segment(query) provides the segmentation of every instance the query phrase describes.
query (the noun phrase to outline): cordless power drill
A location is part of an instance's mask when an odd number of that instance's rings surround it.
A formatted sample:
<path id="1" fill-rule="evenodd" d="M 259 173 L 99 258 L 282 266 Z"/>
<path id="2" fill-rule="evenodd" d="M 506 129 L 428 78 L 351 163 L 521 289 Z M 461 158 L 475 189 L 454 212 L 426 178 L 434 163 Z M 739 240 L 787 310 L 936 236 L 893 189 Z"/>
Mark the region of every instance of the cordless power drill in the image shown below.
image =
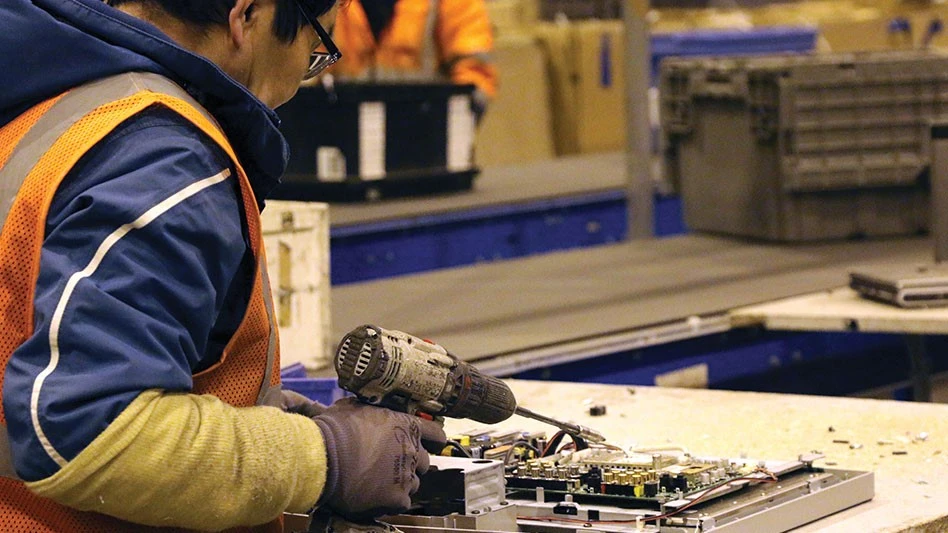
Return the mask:
<path id="1" fill-rule="evenodd" d="M 340 387 L 355 394 L 361 401 L 401 412 L 468 419 L 488 424 L 498 423 L 516 414 L 551 424 L 574 436 L 593 442 L 601 442 L 605 440 L 601 434 L 589 428 L 575 424 L 556 420 L 519 407 L 512 391 L 502 380 L 481 373 L 473 366 L 460 360 L 438 344 L 401 332 L 370 325 L 363 325 L 348 333 L 339 345 L 334 363 Z"/>

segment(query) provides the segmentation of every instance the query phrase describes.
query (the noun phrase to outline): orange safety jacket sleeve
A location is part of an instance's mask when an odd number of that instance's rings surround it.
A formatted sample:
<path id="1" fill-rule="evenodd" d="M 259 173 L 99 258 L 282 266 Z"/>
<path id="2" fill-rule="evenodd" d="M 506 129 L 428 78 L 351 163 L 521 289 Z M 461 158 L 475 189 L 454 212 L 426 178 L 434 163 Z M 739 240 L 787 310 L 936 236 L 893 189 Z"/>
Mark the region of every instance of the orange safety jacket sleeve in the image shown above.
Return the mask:
<path id="1" fill-rule="evenodd" d="M 441 0 L 435 40 L 440 44 L 441 63 L 453 82 L 460 84 L 473 84 L 490 99 L 496 95 L 498 86 L 498 75 L 490 57 L 494 44 L 493 33 L 484 0 Z"/>

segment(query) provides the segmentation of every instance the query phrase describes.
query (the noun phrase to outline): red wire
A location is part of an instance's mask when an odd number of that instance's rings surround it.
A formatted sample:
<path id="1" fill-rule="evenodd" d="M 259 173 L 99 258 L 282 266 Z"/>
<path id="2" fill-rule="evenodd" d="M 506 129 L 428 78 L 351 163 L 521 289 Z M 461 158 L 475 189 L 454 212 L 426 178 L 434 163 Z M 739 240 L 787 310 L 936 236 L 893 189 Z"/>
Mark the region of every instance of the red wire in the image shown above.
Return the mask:
<path id="1" fill-rule="evenodd" d="M 565 434 L 563 430 L 559 431 L 552 437 L 543 450 L 540 457 L 546 457 L 548 452 L 550 451 L 551 446 L 557 445 Z"/>

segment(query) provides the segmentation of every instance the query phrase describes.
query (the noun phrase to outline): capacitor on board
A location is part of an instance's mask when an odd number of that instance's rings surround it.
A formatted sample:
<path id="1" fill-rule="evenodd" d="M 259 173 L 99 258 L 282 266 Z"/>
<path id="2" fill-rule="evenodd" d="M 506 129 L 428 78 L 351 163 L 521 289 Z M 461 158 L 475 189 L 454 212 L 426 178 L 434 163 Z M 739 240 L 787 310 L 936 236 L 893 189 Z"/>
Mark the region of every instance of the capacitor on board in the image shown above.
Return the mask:
<path id="1" fill-rule="evenodd" d="M 647 481 L 644 485 L 644 496 L 648 498 L 655 497 L 658 495 L 659 483 L 656 481 Z"/>

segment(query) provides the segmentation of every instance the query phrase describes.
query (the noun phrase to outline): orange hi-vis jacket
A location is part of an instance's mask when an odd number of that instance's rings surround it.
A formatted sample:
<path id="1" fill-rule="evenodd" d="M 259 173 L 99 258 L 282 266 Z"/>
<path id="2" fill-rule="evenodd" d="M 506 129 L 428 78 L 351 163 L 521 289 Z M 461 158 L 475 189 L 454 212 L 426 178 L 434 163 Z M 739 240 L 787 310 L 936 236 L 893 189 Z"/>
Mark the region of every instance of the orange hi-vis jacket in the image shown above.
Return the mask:
<path id="1" fill-rule="evenodd" d="M 229 155 L 237 174 L 250 246 L 257 263 L 248 310 L 217 364 L 193 376 L 193 394 L 211 394 L 236 407 L 279 403 L 279 351 L 262 244 L 258 206 L 246 175 L 227 139 L 204 109 L 176 84 L 155 74 L 122 74 L 82 86 L 38 104 L 0 130 L 0 182 L 22 184 L 8 213 L 0 208 L 0 273 L 10 290 L 0 292 L 0 371 L 5 370 L 12 353 L 32 335 L 34 326 L 33 291 L 37 281 L 46 219 L 51 200 L 63 180 L 80 158 L 123 122 L 150 106 L 163 106 L 181 115 L 200 129 Z M 17 477 L 11 466 L 4 413 L 0 405 L 0 493 L 0 523 L 17 531 L 42 532 L 140 532 L 152 529 L 93 512 L 81 512 L 33 494 Z M 279 520 L 245 531 L 276 532 L 283 531 Z M 195 513 L 204 512 L 195 501 Z M 230 176 L 226 169 L 220 179 Z"/>
<path id="2" fill-rule="evenodd" d="M 497 90 L 497 74 L 489 56 L 493 48 L 493 36 L 484 0 L 398 0 L 392 19 L 376 40 L 360 0 L 352 0 L 350 4 L 339 10 L 333 36 L 344 57 L 331 71 L 342 77 L 378 81 L 414 80 L 418 81 L 449 80 L 457 84 L 472 84 L 487 97 L 493 97 Z"/>

